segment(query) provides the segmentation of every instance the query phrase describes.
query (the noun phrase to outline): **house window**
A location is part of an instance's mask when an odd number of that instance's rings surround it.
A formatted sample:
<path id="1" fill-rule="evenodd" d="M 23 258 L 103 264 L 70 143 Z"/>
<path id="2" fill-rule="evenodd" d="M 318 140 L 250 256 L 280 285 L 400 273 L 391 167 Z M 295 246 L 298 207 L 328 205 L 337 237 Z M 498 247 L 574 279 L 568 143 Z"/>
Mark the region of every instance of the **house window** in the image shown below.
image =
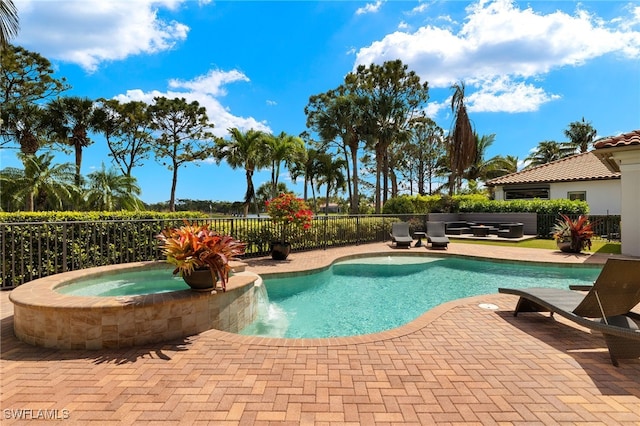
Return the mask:
<path id="1" fill-rule="evenodd" d="M 577 200 L 586 201 L 586 191 L 569 191 L 567 197 L 568 199 L 574 201 L 572 200 Z"/>
<path id="2" fill-rule="evenodd" d="M 538 188 L 531 187 L 533 188 L 519 188 L 505 189 L 504 194 L 505 200 L 528 199 L 549 199 L 549 188 L 537 187 Z"/>

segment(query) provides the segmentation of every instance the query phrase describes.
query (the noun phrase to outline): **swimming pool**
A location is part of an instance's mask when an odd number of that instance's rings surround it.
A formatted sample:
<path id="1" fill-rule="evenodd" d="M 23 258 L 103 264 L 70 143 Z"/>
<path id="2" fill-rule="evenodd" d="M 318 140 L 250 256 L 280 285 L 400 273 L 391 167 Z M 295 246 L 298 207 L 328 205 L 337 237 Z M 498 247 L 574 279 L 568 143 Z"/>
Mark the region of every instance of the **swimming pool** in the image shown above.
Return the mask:
<path id="1" fill-rule="evenodd" d="M 556 266 L 510 262 L 502 262 L 453 257 L 379 256 L 339 262 L 318 273 L 277 278 L 263 278 L 269 299 L 263 300 L 257 320 L 240 332 L 245 335 L 296 338 L 316 338 L 350 336 L 374 333 L 398 327 L 412 321 L 428 310 L 442 303 L 461 298 L 497 292 L 498 287 L 505 286 L 520 288 L 538 286 L 566 288 L 571 284 L 587 284 L 593 282 L 601 270 L 601 266 L 578 267 Z"/>

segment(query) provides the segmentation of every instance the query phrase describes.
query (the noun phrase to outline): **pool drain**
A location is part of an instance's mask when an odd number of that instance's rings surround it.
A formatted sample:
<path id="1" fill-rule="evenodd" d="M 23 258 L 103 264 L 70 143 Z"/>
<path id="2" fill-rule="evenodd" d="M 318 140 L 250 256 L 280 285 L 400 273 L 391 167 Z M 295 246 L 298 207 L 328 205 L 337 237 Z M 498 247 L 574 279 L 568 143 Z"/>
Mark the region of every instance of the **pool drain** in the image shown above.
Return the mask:
<path id="1" fill-rule="evenodd" d="M 499 308 L 497 305 L 493 304 L 486 303 L 482 303 L 478 305 L 480 308 L 490 310 L 498 310 Z"/>

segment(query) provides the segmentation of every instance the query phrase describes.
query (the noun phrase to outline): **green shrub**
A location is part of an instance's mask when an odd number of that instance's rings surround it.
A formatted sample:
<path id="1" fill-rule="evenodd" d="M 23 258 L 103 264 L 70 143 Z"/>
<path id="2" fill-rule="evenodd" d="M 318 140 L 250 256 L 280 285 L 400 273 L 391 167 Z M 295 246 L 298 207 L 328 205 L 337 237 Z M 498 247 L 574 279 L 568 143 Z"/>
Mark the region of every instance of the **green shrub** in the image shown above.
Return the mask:
<path id="1" fill-rule="evenodd" d="M 181 212 L 165 213 L 149 211 L 125 211 L 113 212 L 105 211 L 101 212 L 97 211 L 87 212 L 57 212 L 0 212 L 0 223 L 31 222 L 59 222 L 82 221 L 102 221 L 125 220 L 162 219 L 180 219 L 184 218 L 189 219 L 206 218 L 208 215 L 198 212 Z"/>
<path id="2" fill-rule="evenodd" d="M 401 195 L 403 196 L 394 197 L 390 199 L 384 204 L 383 209 L 383 214 L 412 214 L 416 212 L 414 204 L 412 200 L 414 197 L 406 195 Z"/>
<path id="3" fill-rule="evenodd" d="M 497 200 L 490 200 L 487 196 L 480 194 L 471 194 L 467 195 L 455 195 L 451 197 L 446 195 L 423 196 L 419 195 L 413 196 L 404 195 L 389 199 L 382 210 L 384 214 L 401 214 L 452 213 L 458 212 L 509 213 L 515 212 L 524 213 L 551 214 L 556 215 L 560 213 L 571 214 L 588 214 L 589 210 L 588 204 L 584 201 L 563 199 L 545 200 L 536 199 L 532 200 L 511 200 L 507 201 Z"/>

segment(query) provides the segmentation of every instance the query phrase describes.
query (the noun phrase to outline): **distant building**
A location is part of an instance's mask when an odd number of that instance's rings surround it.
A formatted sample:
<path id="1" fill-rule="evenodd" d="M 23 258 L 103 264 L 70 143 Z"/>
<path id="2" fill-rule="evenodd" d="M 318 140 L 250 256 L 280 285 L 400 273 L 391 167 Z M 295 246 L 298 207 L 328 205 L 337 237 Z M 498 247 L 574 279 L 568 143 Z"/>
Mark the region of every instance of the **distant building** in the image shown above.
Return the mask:
<path id="1" fill-rule="evenodd" d="M 487 182 L 487 186 L 494 188 L 495 199 L 500 200 L 531 199 L 560 199 L 583 200 L 588 203 L 591 215 L 621 214 L 621 171 L 611 170 L 593 151 L 589 152 L 575 155 L 552 162 L 493 179 Z"/>
<path id="2" fill-rule="evenodd" d="M 326 204 L 322 203 L 318 206 L 318 212 L 321 213 L 341 213 L 341 208 L 339 207 L 341 206 L 336 203 L 329 203 L 328 205 L 328 209 L 327 208 Z M 325 211 L 326 210 L 328 210 L 328 211 L 329 212 Z"/>

